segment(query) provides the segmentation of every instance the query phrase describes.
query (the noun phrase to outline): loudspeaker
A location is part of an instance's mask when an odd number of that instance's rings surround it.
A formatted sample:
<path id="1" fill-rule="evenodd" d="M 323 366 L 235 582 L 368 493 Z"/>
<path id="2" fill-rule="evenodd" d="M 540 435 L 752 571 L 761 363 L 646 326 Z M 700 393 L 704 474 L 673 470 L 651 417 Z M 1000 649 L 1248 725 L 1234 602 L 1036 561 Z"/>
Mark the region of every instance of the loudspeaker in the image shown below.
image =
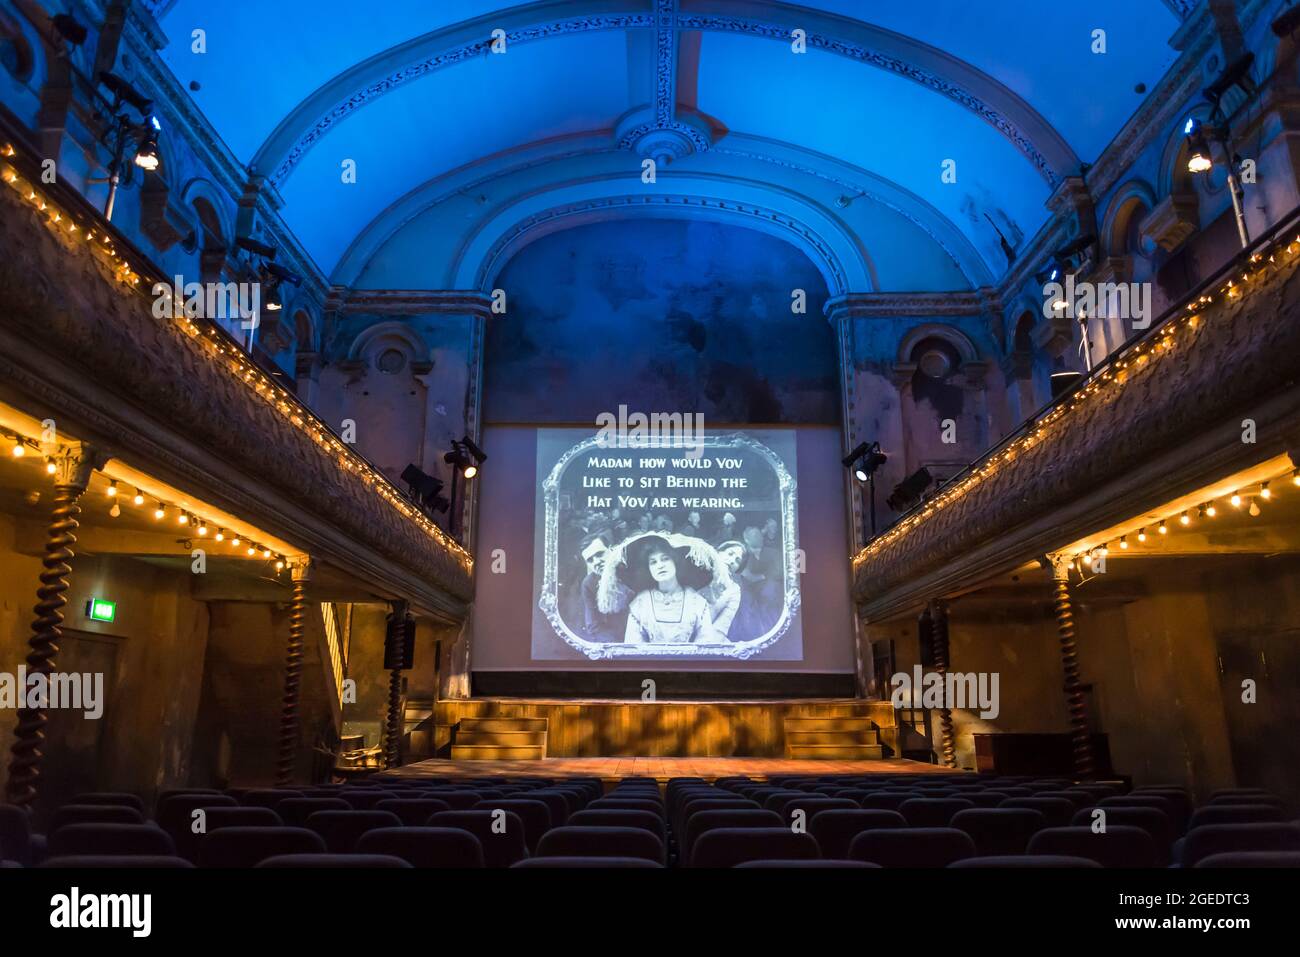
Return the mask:
<path id="1" fill-rule="evenodd" d="M 393 613 L 388 616 L 385 635 L 384 670 L 412 670 L 414 662 L 415 630 L 415 619 L 409 614 Z"/>

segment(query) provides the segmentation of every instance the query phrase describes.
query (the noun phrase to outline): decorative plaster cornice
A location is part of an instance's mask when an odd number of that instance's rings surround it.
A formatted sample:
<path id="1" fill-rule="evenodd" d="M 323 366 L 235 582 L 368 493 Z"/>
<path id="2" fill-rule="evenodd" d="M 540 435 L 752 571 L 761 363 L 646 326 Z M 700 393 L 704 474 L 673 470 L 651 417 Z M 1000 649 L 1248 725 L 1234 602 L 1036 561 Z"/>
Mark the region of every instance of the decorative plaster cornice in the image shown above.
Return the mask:
<path id="1" fill-rule="evenodd" d="M 823 310 L 832 323 L 842 318 L 862 318 L 984 316 L 1001 312 L 1001 304 L 994 290 L 986 287 L 979 290 L 942 293 L 853 293 L 828 300 Z"/>
<path id="2" fill-rule="evenodd" d="M 477 316 L 485 318 L 491 314 L 491 296 L 478 291 L 468 290 L 357 290 L 348 292 L 337 308 L 343 313 L 392 314 L 451 314 Z"/>

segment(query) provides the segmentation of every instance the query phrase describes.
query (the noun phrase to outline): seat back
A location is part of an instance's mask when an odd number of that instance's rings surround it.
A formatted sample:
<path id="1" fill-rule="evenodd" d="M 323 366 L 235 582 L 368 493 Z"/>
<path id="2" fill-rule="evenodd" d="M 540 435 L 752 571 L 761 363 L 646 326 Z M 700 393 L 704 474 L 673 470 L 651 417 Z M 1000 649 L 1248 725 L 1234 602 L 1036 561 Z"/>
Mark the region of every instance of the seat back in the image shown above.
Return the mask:
<path id="1" fill-rule="evenodd" d="M 816 839 L 807 833 L 797 833 L 786 827 L 725 827 L 710 829 L 700 834 L 691 847 L 690 867 L 708 868 L 733 867 L 746 861 L 767 860 L 804 860 L 821 858 L 821 852 Z"/>
<path id="2" fill-rule="evenodd" d="M 431 827 L 458 827 L 477 837 L 483 849 L 485 866 L 489 868 L 506 868 L 529 855 L 524 823 L 521 817 L 512 811 L 497 808 L 477 810 L 455 810 L 438 812 L 429 817 L 427 824 Z M 490 801 L 495 805 L 501 801 Z"/>
<path id="3" fill-rule="evenodd" d="M 281 827 L 225 827 L 205 834 L 199 843 L 198 864 L 204 868 L 250 868 L 266 858 L 284 854 L 326 853 L 326 844 L 316 832 L 305 828 Z M 343 813 L 339 812 L 317 812 L 322 813 Z"/>
<path id="4" fill-rule="evenodd" d="M 401 819 L 389 811 L 373 810 L 324 810 L 315 812 L 307 818 L 306 827 L 321 836 L 329 853 L 350 853 L 361 835 L 374 828 L 401 827 Z"/>
<path id="5" fill-rule="evenodd" d="M 630 857 L 646 859 L 662 865 L 666 863 L 666 850 L 657 835 L 641 827 L 570 826 L 566 825 L 549 830 L 538 844 L 538 856 L 545 857 L 567 856 L 590 857 Z"/>
<path id="6" fill-rule="evenodd" d="M 52 857 L 76 855 L 109 855 L 132 856 L 136 855 L 175 856 L 175 846 L 169 835 L 155 824 L 127 823 L 77 823 L 61 826 L 49 835 L 48 854 Z"/>
<path id="7" fill-rule="evenodd" d="M 874 829 L 858 834 L 849 847 L 849 858 L 877 863 L 884 867 L 925 868 L 941 868 L 965 858 L 977 856 L 974 841 L 964 832 L 953 827 L 933 828 Z"/>
<path id="8" fill-rule="evenodd" d="M 953 816 L 950 826 L 970 835 L 979 856 L 994 856 L 1023 854 L 1032 835 L 1047 826 L 1045 816 L 1037 810 L 1025 808 L 972 808 L 959 811 Z"/>
<path id="9" fill-rule="evenodd" d="M 847 859 L 850 845 L 858 833 L 877 828 L 903 828 L 908 826 L 906 819 L 897 811 L 886 809 L 836 809 L 819 810 L 810 820 L 808 830 L 816 839 L 824 858 L 840 860 Z"/>
<path id="10" fill-rule="evenodd" d="M 1027 854 L 1062 855 L 1092 859 L 1104 867 L 1125 868 L 1151 868 L 1159 866 L 1160 856 L 1151 835 L 1144 829 L 1128 825 L 1109 824 L 1104 831 L 1095 831 L 1089 827 L 1047 828 L 1034 835 L 1028 845 Z"/>

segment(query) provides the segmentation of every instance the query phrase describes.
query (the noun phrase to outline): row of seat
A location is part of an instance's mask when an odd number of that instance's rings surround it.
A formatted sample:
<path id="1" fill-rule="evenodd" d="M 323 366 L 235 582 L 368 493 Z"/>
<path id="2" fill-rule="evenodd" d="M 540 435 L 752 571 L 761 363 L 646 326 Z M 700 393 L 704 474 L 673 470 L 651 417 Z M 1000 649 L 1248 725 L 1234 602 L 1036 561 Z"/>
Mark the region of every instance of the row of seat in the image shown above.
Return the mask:
<path id="1" fill-rule="evenodd" d="M 141 866 L 254 866 L 311 856 L 320 867 L 342 854 L 421 867 L 584 866 L 585 859 L 639 861 L 638 866 L 736 866 L 764 860 L 806 861 L 803 866 L 982 866 L 990 859 L 1019 859 L 1019 867 L 1056 865 L 1137 867 L 1221 865 L 1223 852 L 1271 853 L 1274 865 L 1300 850 L 1300 828 L 1286 820 L 1283 802 L 1260 791 L 1217 792 L 1206 807 L 1193 808 L 1186 791 L 1155 788 L 1120 794 L 1115 786 L 1028 779 L 865 780 L 858 776 L 778 781 L 673 779 L 663 793 L 653 780 L 625 780 L 606 794 L 598 780 L 479 779 L 474 781 L 372 780 L 362 785 L 280 789 L 182 790 L 160 794 L 152 822 L 146 822 L 143 802 L 133 794 L 85 794 L 52 818 L 48 842 L 13 834 L 0 813 L 0 854 L 26 864 L 86 866 L 88 856 L 133 857 Z"/>

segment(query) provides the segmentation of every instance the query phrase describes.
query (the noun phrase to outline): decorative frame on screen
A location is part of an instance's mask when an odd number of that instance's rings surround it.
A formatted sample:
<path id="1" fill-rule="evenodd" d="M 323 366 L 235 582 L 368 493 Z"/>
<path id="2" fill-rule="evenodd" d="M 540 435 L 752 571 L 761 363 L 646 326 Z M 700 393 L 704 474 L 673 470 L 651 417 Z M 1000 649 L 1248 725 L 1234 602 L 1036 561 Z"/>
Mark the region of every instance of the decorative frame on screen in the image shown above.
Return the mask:
<path id="1" fill-rule="evenodd" d="M 544 574 L 539 605 L 558 637 L 591 660 L 626 658 L 684 657 L 748 660 L 776 643 L 788 631 L 800 608 L 800 565 L 797 554 L 797 482 L 780 456 L 765 444 L 741 432 L 705 435 L 699 440 L 704 454 L 738 450 L 750 451 L 770 467 L 779 495 L 782 570 L 780 575 L 782 607 L 772 626 L 754 638 L 722 644 L 672 643 L 634 643 L 592 640 L 576 633 L 561 612 L 560 577 L 560 524 L 562 508 L 562 480 L 571 464 L 593 448 L 607 449 L 596 436 L 578 443 L 561 456 L 543 483 L 542 494 L 545 505 Z M 631 452 L 641 454 L 665 447 L 651 443 L 638 449 L 610 449 L 611 454 Z M 716 556 L 717 552 L 700 537 L 700 545 Z M 628 542 L 647 534 L 642 532 L 628 536 Z M 670 537 L 679 542 L 684 537 L 673 533 Z"/>

